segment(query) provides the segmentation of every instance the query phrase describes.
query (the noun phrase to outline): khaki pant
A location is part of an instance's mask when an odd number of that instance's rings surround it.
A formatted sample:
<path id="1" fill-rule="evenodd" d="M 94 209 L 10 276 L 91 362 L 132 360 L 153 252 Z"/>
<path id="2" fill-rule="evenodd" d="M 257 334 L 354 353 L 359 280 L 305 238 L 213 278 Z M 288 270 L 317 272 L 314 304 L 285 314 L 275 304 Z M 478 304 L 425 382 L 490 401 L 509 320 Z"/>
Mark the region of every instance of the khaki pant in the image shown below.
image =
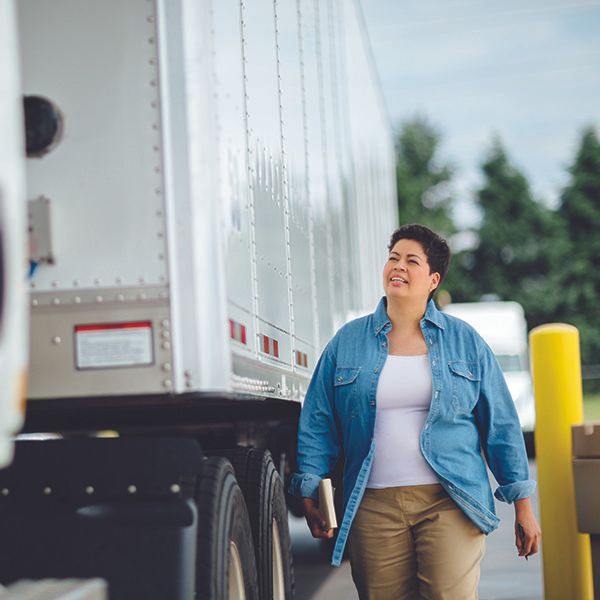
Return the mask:
<path id="1" fill-rule="evenodd" d="M 480 565 L 484 552 L 485 536 L 454 502 L 440 484 L 418 485 L 366 490 L 350 531 L 349 548 L 353 579 L 361 600 L 477 600 Z"/>

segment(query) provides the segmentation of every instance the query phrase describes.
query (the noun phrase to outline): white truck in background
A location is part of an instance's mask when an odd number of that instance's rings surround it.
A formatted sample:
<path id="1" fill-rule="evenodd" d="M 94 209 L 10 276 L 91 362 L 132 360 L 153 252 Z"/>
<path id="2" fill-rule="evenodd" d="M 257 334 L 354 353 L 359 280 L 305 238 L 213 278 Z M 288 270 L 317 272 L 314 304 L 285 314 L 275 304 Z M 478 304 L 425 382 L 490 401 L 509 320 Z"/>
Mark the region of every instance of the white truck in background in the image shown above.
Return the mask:
<path id="1" fill-rule="evenodd" d="M 444 312 L 459 318 L 473 326 L 491 348 L 499 363 L 514 401 L 521 425 L 529 446 L 535 425 L 535 407 L 528 355 L 528 339 L 527 324 L 522 306 L 514 301 L 483 301 L 470 303 L 450 303 L 443 308 Z"/>
<path id="2" fill-rule="evenodd" d="M 59 440 L 17 440 L 14 464 L 0 473 L 0 583 L 39 577 L 102 577 L 108 581 L 111 599 L 248 598 L 292 598 L 293 572 L 282 479 L 294 466 L 297 417 L 311 374 L 323 346 L 351 311 L 373 310 L 380 295 L 379 269 L 390 233 L 397 225 L 393 141 L 374 73 L 358 0 L 316 0 L 59 0 L 0 0 L 3 12 L 16 10 L 18 19 L 0 20 L 0 31 L 19 45 L 2 45 L 0 55 L 2 90 L 11 85 L 0 119 L 11 135 L 1 138 L 0 184 L 11 197 L 10 245 L 29 230 L 30 369 L 25 433 L 49 433 Z M 22 373 L 26 356 L 26 309 L 16 310 L 25 269 L 19 256 L 12 257 L 9 284 L 12 301 L 11 338 L 1 337 L 3 355 L 11 357 L 11 373 Z M 14 101 L 19 93 L 24 101 L 27 159 L 19 147 L 20 112 Z M 25 162 L 28 225 L 17 217 Z M 20 424 L 18 411 L 2 423 L 9 436 Z M 19 394 L 1 380 L 2 403 Z"/>

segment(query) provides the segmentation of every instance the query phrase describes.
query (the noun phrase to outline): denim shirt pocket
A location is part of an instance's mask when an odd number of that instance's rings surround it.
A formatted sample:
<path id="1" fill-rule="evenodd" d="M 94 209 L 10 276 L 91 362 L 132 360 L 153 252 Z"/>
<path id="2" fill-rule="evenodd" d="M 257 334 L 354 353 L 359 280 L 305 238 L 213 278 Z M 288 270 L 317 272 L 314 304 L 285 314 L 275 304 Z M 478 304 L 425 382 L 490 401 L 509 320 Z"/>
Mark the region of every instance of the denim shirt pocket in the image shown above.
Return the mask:
<path id="1" fill-rule="evenodd" d="M 470 414 L 473 410 L 478 400 L 481 380 L 479 363 L 475 361 L 456 360 L 447 362 L 451 373 L 452 389 L 452 407 L 455 412 L 459 413 Z"/>
<path id="2" fill-rule="evenodd" d="M 335 370 L 334 383 L 334 399 L 337 412 L 341 419 L 348 418 L 354 418 L 358 413 L 358 378 L 361 367 L 337 367 Z"/>

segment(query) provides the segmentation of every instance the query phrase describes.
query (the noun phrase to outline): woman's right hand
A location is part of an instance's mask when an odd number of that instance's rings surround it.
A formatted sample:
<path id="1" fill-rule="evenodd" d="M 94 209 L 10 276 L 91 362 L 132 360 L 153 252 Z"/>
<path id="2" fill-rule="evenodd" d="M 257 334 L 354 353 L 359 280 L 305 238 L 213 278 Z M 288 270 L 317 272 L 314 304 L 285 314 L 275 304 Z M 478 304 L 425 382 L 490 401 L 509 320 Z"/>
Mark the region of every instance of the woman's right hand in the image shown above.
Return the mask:
<path id="1" fill-rule="evenodd" d="M 326 523 L 315 501 L 309 498 L 303 498 L 303 503 L 304 513 L 307 523 L 312 535 L 314 538 L 329 539 L 333 538 L 334 533 L 332 528 L 328 529 L 325 529 Z"/>

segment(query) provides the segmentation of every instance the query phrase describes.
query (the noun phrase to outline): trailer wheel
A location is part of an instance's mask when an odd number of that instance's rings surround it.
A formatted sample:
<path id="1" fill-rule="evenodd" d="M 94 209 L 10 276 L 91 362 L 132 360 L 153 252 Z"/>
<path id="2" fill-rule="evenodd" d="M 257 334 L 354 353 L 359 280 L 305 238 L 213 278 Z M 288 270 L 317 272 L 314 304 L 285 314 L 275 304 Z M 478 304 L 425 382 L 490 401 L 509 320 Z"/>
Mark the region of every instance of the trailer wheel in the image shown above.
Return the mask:
<path id="1" fill-rule="evenodd" d="M 196 598 L 203 600 L 257 600 L 259 596 L 256 573 L 256 564 L 253 548 L 251 528 L 248 513 L 242 492 L 236 481 L 232 466 L 226 459 L 218 457 L 209 457 L 204 461 L 202 469 L 197 481 L 195 497 L 198 511 L 198 538 L 196 562 Z"/>
<path id="2" fill-rule="evenodd" d="M 294 597 L 294 574 L 286 504 L 283 484 L 268 450 L 245 448 L 237 448 L 223 453 L 231 460 L 248 506 L 255 547 L 260 595 L 261 600 L 288 600 Z"/>

